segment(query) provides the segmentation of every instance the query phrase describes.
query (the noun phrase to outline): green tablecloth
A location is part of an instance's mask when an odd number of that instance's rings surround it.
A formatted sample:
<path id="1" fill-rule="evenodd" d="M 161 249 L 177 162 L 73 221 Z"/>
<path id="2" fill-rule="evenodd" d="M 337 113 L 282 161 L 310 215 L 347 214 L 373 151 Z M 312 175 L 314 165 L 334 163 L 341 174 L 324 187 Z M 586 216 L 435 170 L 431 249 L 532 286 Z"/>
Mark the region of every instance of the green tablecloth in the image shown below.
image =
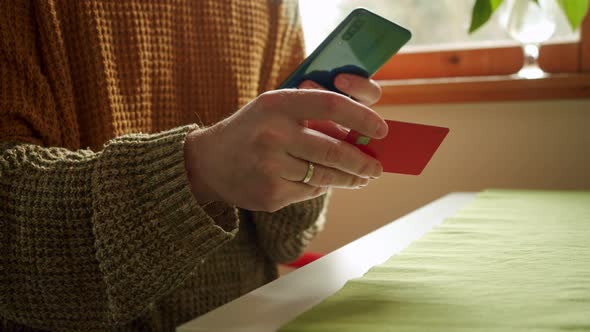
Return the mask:
<path id="1" fill-rule="evenodd" d="M 338 292 L 285 326 L 280 331 L 512 331 L 516 330 L 555 331 L 559 330 L 590 331 L 590 192 L 509 191 L 492 190 L 479 193 L 472 203 L 383 264 L 372 268 L 365 276 L 350 281 Z"/>

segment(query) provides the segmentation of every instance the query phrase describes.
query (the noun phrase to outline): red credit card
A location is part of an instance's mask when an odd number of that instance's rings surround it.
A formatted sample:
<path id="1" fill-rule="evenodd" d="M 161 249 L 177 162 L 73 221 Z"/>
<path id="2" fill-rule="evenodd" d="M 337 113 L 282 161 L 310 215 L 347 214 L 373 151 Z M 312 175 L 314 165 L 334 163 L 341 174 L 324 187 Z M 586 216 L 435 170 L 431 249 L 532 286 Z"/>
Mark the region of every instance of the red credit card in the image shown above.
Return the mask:
<path id="1" fill-rule="evenodd" d="M 345 140 L 349 143 L 354 145 L 362 151 L 373 157 L 381 162 L 384 172 L 418 175 L 421 173 L 436 151 L 448 133 L 448 128 L 403 122 L 388 120 L 384 120 L 387 122 L 389 129 L 388 135 L 382 139 L 375 139 L 360 135 L 357 131 L 351 130 Z"/>

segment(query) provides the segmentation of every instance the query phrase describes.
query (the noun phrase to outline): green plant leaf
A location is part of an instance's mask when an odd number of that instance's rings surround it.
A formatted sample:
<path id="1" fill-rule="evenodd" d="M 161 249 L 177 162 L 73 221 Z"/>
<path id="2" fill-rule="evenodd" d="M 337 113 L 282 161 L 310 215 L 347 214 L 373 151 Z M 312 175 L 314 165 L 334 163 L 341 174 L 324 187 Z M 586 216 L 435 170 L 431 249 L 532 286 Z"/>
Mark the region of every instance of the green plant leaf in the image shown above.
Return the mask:
<path id="1" fill-rule="evenodd" d="M 492 13 L 502 4 L 503 0 L 490 0 L 490 2 L 492 9 Z"/>
<path id="2" fill-rule="evenodd" d="M 476 1 L 473 7 L 470 27 L 469 29 L 469 33 L 472 33 L 478 29 L 487 22 L 494 12 L 502 2 L 504 0 L 476 0 Z"/>
<path id="3" fill-rule="evenodd" d="M 588 10 L 589 0 L 557 0 L 557 1 L 564 12 L 572 29 L 572 30 L 576 30 L 580 25 Z"/>

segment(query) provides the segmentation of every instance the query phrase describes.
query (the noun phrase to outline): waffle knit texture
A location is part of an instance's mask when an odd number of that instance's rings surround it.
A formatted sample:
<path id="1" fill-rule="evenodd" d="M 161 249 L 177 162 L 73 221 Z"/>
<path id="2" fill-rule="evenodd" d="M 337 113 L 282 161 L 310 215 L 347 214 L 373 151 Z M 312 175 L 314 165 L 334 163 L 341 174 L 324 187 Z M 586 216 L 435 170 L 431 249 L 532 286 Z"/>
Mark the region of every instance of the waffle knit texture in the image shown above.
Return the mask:
<path id="1" fill-rule="evenodd" d="M 0 330 L 169 330 L 278 277 L 275 263 L 294 260 L 321 227 L 324 197 L 292 205 L 273 213 L 250 212 L 220 203 L 200 204 L 191 194 L 183 161 L 183 144 L 186 134 L 197 126 L 192 123 L 214 124 L 232 113 L 259 94 L 276 87 L 303 58 L 302 33 L 295 1 L 286 0 L 108 1 L 0 1 Z"/>

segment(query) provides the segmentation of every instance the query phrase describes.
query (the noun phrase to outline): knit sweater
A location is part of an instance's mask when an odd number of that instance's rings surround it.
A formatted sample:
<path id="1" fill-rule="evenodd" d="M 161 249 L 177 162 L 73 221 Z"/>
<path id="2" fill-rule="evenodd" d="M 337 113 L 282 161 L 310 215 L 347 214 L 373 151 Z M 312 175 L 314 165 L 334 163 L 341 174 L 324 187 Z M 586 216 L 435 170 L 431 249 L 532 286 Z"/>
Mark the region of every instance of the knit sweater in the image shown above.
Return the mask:
<path id="1" fill-rule="evenodd" d="M 102 0 L 72 1 L 0 1 L 0 330 L 44 329 L 59 330 L 168 330 L 277 278 L 276 263 L 294 260 L 321 227 L 324 197 L 295 204 L 273 213 L 251 212 L 219 202 L 207 203 L 196 201 L 190 190 L 183 159 L 183 144 L 186 134 L 200 123 L 208 126 L 230 115 L 259 94 L 276 87 L 303 58 L 302 35 L 295 1 L 283 0 L 114 1 Z"/>

